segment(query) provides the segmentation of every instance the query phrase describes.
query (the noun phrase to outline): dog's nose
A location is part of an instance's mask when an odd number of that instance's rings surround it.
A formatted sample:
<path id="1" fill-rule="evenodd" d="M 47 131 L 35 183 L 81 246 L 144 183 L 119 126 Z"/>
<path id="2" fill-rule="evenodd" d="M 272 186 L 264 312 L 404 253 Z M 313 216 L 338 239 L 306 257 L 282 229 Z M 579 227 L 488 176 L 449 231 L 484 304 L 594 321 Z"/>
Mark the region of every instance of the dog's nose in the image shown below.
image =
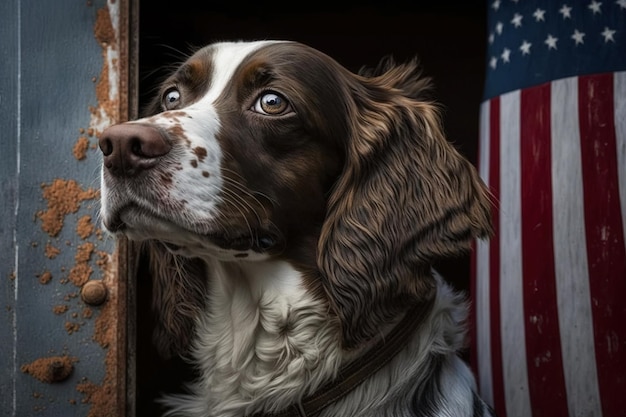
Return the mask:
<path id="1" fill-rule="evenodd" d="M 151 125 L 135 123 L 125 123 L 108 127 L 102 134 L 99 140 L 99 145 L 104 157 L 104 167 L 112 174 L 116 176 L 133 176 L 156 165 L 159 161 L 159 157 L 166 155 L 170 151 L 171 146 L 159 129 Z"/>

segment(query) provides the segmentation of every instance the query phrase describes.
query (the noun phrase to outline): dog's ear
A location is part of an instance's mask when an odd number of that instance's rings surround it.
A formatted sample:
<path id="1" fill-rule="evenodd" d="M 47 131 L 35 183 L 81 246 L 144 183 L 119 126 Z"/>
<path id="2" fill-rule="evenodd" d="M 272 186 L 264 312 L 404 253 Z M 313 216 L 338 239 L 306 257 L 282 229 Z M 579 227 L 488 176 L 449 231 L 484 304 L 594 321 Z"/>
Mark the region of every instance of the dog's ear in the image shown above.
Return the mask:
<path id="1" fill-rule="evenodd" d="M 437 107 L 423 98 L 430 85 L 429 80 L 421 77 L 415 62 L 399 65 L 387 62 L 381 69 L 382 74 L 368 73 L 369 78 L 356 76 L 352 85 L 354 105 L 351 109 L 352 131 L 346 149 L 346 165 L 330 197 L 328 211 L 319 242 L 318 264 L 322 272 L 322 281 L 332 307 L 338 315 L 342 326 L 344 348 L 355 347 L 379 333 L 382 325 L 414 303 L 426 301 L 434 296 L 435 282 L 430 269 L 433 263 L 443 258 L 458 255 L 470 249 L 475 238 L 491 234 L 490 203 L 487 190 L 474 168 L 444 137 Z"/>
<path id="2" fill-rule="evenodd" d="M 141 257 L 148 267 L 148 274 L 151 281 L 152 291 L 152 307 L 154 320 L 153 343 L 159 354 L 165 359 L 186 353 L 193 335 L 194 323 L 200 312 L 204 310 L 207 283 L 205 265 L 201 260 L 174 255 L 158 242 L 154 241 L 141 242 Z"/>

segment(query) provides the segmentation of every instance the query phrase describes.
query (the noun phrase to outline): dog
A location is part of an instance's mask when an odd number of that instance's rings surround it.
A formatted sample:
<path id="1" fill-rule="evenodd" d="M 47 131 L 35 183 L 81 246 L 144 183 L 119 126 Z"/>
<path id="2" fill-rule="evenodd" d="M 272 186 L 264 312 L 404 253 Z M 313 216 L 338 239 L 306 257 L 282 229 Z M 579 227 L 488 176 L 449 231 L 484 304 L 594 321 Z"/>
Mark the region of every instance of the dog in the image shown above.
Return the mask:
<path id="1" fill-rule="evenodd" d="M 455 417 L 492 415 L 490 407 L 479 397 L 472 372 L 457 353 L 465 346 L 467 301 L 433 270 L 433 263 L 469 251 L 475 238 L 487 238 L 491 233 L 489 193 L 472 166 L 444 137 L 438 107 L 431 97 L 431 81 L 423 75 L 416 59 L 400 64 L 390 58 L 354 74 L 315 48 L 291 41 L 218 42 L 197 50 L 164 81 L 145 118 L 108 127 L 98 138 L 103 160 L 101 175 L 101 216 L 104 230 L 142 245 L 148 256 L 155 287 L 153 305 L 159 321 L 154 343 L 164 355 L 184 355 L 199 372 L 185 393 L 162 397 L 168 416 L 321 416 L 450 416 Z"/>

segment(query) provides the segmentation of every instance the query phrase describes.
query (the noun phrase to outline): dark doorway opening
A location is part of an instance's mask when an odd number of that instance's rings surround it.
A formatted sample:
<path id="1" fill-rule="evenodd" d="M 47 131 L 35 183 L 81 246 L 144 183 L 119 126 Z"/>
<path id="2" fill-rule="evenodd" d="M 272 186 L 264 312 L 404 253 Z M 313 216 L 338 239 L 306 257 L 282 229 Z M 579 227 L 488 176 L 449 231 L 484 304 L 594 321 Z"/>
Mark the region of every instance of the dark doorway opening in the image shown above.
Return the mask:
<path id="1" fill-rule="evenodd" d="M 181 62 L 197 48 L 214 41 L 226 40 L 283 39 L 300 41 L 323 51 L 352 71 L 356 71 L 364 65 L 375 66 L 383 56 L 391 55 L 399 62 L 418 56 L 426 75 L 433 77 L 438 100 L 443 106 L 444 126 L 449 139 L 471 162 L 476 162 L 479 114 L 484 79 L 486 40 L 486 3 L 457 0 L 445 2 L 407 2 L 396 0 L 381 2 L 346 2 L 334 7 L 318 4 L 302 10 L 302 3 L 260 2 L 203 2 L 179 0 L 174 3 L 163 0 L 140 1 L 139 31 L 139 109 L 144 108 L 158 84 L 168 73 L 174 64 Z M 160 415 L 154 400 L 160 393 L 175 390 L 192 375 L 181 360 L 162 361 L 151 346 L 150 278 L 146 270 L 140 267 L 138 287 L 137 342 L 137 415 Z M 468 256 L 439 265 L 438 269 L 458 288 L 468 291 L 470 263 Z"/>

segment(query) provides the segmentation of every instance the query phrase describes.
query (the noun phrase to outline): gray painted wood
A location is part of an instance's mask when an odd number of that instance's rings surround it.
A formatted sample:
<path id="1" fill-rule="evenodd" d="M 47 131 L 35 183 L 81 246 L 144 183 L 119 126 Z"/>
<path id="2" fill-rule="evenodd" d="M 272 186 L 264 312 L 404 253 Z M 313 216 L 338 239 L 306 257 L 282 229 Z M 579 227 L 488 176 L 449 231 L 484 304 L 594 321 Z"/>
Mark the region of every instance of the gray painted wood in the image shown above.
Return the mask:
<path id="1" fill-rule="evenodd" d="M 96 251 L 113 252 L 114 242 L 110 239 L 100 239 L 94 234 L 83 240 L 76 232 L 76 222 L 88 214 L 97 227 L 97 200 L 82 201 L 78 211 L 64 217 L 64 225 L 58 236 L 51 236 L 42 229 L 43 222 L 36 214 L 47 209 L 47 201 L 43 196 L 42 184 L 51 184 L 57 179 L 76 181 L 82 189 L 98 188 L 100 156 L 96 149 L 88 150 L 86 159 L 78 161 L 71 151 L 80 136 L 86 136 L 93 146 L 97 140 L 79 131 L 90 128 L 91 117 L 90 106 L 97 107 L 94 78 L 99 77 L 103 64 L 102 49 L 93 35 L 98 9 L 107 6 L 104 0 L 85 1 L 65 0 L 46 1 L 32 0 L 10 0 L 0 2 L 0 298 L 0 416 L 88 416 L 91 405 L 82 402 L 86 397 L 77 391 L 78 384 L 87 380 L 97 385 L 102 383 L 105 373 L 104 359 L 107 350 L 93 340 L 95 323 L 102 307 L 92 307 L 93 317 L 83 317 L 84 304 L 78 295 L 80 289 L 68 279 L 79 245 L 89 242 L 95 244 Z M 21 367 L 38 359 L 57 355 L 68 355 L 77 359 L 71 377 L 60 383 L 44 383 L 23 372 Z M 103 272 L 96 264 L 98 258 L 95 252 L 88 263 L 94 269 L 90 279 L 101 279 Z M 61 252 L 52 260 L 45 254 L 46 244 L 58 248 Z M 39 276 L 47 270 L 53 277 L 47 285 L 40 283 Z M 67 305 L 68 312 L 55 315 L 53 308 Z M 67 322 L 78 326 L 78 330 L 68 333 Z"/>

